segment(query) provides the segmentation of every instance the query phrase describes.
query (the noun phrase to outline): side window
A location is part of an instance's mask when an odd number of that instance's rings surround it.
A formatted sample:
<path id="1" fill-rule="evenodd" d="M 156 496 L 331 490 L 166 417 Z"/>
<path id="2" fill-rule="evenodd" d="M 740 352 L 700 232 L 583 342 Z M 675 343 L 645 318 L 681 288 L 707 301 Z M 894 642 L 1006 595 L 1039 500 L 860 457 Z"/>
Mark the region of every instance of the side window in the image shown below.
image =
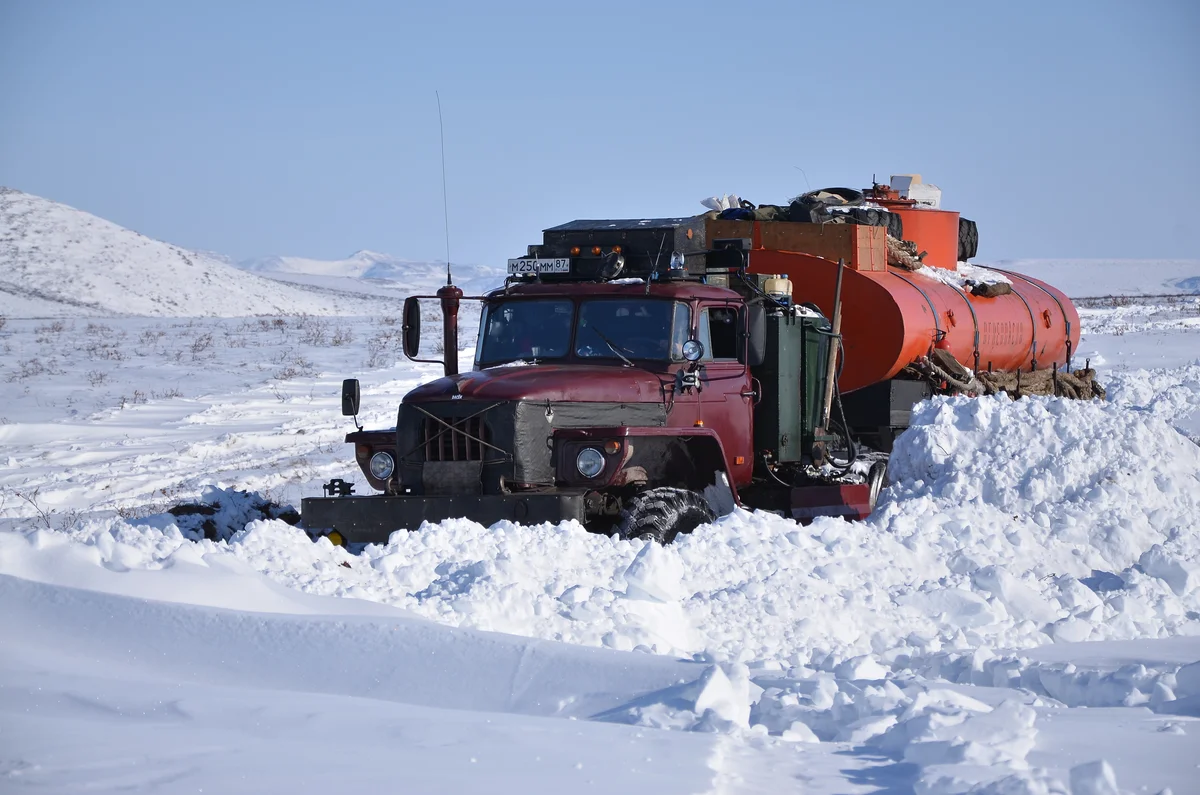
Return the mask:
<path id="1" fill-rule="evenodd" d="M 702 311 L 699 323 L 699 340 L 705 345 L 705 360 L 739 360 L 739 340 L 738 313 L 734 307 L 708 307 Z"/>

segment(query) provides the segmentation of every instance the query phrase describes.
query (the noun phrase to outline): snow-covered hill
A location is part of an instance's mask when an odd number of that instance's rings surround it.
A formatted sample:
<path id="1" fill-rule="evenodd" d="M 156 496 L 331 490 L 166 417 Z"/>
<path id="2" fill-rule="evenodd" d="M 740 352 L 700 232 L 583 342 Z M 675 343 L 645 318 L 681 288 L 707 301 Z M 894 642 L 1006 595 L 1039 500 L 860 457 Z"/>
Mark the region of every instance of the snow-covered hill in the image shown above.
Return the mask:
<path id="1" fill-rule="evenodd" d="M 0 188 L 0 314 L 19 317 L 136 315 L 141 316 L 242 316 L 295 314 L 368 314 L 374 311 L 395 310 L 393 302 L 349 291 L 310 285 L 286 284 L 235 268 L 218 256 L 191 251 L 145 236 L 75 208 L 9 188 Z"/>

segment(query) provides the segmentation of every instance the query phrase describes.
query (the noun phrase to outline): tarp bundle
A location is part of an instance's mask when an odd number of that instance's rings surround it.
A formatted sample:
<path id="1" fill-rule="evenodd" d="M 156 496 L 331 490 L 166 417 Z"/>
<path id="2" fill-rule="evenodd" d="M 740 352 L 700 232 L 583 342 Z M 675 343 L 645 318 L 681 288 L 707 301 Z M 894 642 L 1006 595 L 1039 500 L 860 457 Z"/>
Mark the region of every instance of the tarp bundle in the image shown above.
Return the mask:
<path id="1" fill-rule="evenodd" d="M 887 239 L 887 265 L 897 267 L 911 271 L 919 270 L 923 265 L 918 255 L 915 244 L 910 241 L 902 241 L 888 234 Z"/>
<path id="2" fill-rule="evenodd" d="M 782 221 L 824 224 L 854 224 L 887 227 L 889 235 L 900 238 L 904 235 L 901 217 L 876 204 L 867 202 L 862 191 L 839 186 L 806 192 L 791 199 L 787 205 L 755 204 L 734 194 L 727 194 L 705 198 L 701 203 L 710 211 L 708 215 L 725 220 Z"/>
<path id="3" fill-rule="evenodd" d="M 983 372 L 975 373 L 960 363 L 948 351 L 935 349 L 931 355 L 920 360 L 907 369 L 928 380 L 943 391 L 976 396 L 1005 393 L 1014 398 L 1033 395 L 1054 396 L 1086 400 L 1096 398 L 1105 399 L 1106 391 L 1096 380 L 1096 370 L 1088 368 L 1076 370 L 1072 372 L 1043 369 L 1028 372 L 1012 371 Z"/>

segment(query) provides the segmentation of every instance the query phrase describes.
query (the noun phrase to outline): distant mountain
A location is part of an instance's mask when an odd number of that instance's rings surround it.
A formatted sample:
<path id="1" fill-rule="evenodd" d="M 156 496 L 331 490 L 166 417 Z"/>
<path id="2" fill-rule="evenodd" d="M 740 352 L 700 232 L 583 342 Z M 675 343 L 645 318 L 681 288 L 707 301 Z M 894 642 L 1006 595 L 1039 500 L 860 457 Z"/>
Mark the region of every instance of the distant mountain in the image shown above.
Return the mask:
<path id="1" fill-rule="evenodd" d="M 1072 298 L 1126 295 L 1200 294 L 1200 259 L 1021 259 L 1016 260 L 1002 260 L 982 264 L 1038 278 L 1059 289 Z"/>
<path id="2" fill-rule="evenodd" d="M 383 311 L 395 312 L 395 298 L 444 283 L 444 263 L 414 263 L 364 251 L 347 260 L 326 263 L 280 256 L 237 267 L 224 255 L 187 250 L 140 234 L 80 210 L 13 189 L 0 187 L 0 314 L 19 317 L 117 315 L 158 316 L 239 316 L 287 314 L 360 315 Z M 497 269 L 456 267 L 456 281 L 470 292 L 472 279 L 483 278 L 491 285 L 503 277 Z"/>
<path id="3" fill-rule="evenodd" d="M 288 281 L 331 284 L 327 279 L 354 279 L 395 284 L 376 285 L 381 288 L 414 292 L 432 292 L 445 283 L 446 273 L 446 261 L 423 261 L 409 260 L 378 252 L 361 250 L 342 260 L 320 260 L 287 256 L 272 256 L 242 261 L 236 265 L 245 270 Z M 457 264 L 451 265 L 455 283 L 468 292 L 483 291 L 502 284 L 504 272 L 497 267 Z M 302 279 L 297 277 L 318 277 Z"/>

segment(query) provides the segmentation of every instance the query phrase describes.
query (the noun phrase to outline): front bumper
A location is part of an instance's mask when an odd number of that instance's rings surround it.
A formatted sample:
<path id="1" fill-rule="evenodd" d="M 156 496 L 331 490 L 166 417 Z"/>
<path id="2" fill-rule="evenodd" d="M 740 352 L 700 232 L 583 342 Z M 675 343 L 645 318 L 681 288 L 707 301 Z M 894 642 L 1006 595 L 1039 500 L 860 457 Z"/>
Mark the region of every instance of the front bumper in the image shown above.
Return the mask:
<path id="1" fill-rule="evenodd" d="M 554 492 L 536 494 L 407 496 L 391 496 L 379 495 L 306 498 L 302 500 L 301 516 L 304 527 L 310 532 L 318 533 L 336 530 L 350 543 L 386 543 L 391 533 L 398 530 L 415 530 L 424 522 L 437 522 L 452 518 L 463 517 L 487 526 L 505 520 L 527 524 L 564 521 L 574 519 L 582 523 L 586 517 L 584 492 Z"/>

